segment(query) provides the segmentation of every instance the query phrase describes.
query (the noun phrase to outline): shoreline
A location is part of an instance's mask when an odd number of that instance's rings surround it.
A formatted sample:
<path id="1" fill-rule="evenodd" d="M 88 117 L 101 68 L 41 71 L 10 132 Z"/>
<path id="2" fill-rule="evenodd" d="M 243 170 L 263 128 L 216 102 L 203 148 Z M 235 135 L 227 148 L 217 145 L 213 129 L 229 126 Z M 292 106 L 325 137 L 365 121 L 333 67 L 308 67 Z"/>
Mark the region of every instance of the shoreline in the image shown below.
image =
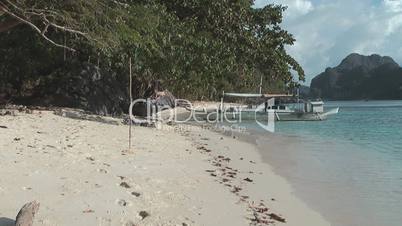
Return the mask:
<path id="1" fill-rule="evenodd" d="M 35 200 L 41 202 L 41 207 L 35 219 L 35 225 L 251 225 L 330 225 L 325 219 L 295 196 L 289 183 L 275 173 L 269 165 L 263 162 L 254 145 L 207 130 L 181 131 L 156 130 L 152 128 L 134 127 L 133 132 L 134 142 L 132 151 L 127 150 L 127 134 L 128 126 L 66 118 L 47 111 L 34 111 L 30 114 L 19 114 L 15 116 L 0 116 L 0 125 L 7 128 L 0 128 L 0 159 L 2 166 L 0 193 L 4 198 L 0 204 L 0 223 L 11 222 L 23 204 Z"/>
<path id="2" fill-rule="evenodd" d="M 317 198 L 313 201 L 312 197 L 316 195 L 312 193 L 305 194 L 305 192 L 312 192 L 310 191 L 303 190 L 299 188 L 300 183 L 291 180 L 291 174 L 282 172 L 284 167 L 278 166 L 282 164 L 288 166 L 292 163 L 294 156 L 288 154 L 279 161 L 279 163 L 273 164 L 278 159 L 272 151 L 273 150 L 268 150 L 262 146 L 261 141 L 271 148 L 276 147 L 279 153 L 282 148 L 290 143 L 295 143 L 295 141 L 301 142 L 301 137 L 296 135 L 291 135 L 275 133 L 262 133 L 255 130 L 251 130 L 249 128 L 242 132 L 231 132 L 230 134 L 226 133 L 225 135 L 229 137 L 236 136 L 236 138 L 242 142 L 245 142 L 252 145 L 257 153 L 263 164 L 264 164 L 275 174 L 283 179 L 288 186 L 290 186 L 290 193 L 300 201 L 307 206 L 307 208 L 318 214 L 327 224 L 331 225 L 336 222 L 337 217 L 343 218 L 342 214 L 338 216 L 331 215 L 330 211 L 324 212 L 322 210 L 323 205 L 317 205 Z M 306 184 L 309 182 L 304 182 L 301 184 Z M 222 132 L 216 132 L 219 134 Z M 281 145 L 274 146 L 278 144 Z"/>
<path id="3" fill-rule="evenodd" d="M 282 214 L 283 217 L 287 219 L 286 225 L 330 225 L 330 223 L 318 212 L 310 207 L 304 200 L 300 199 L 291 183 L 285 177 L 280 175 L 275 171 L 274 167 L 267 162 L 263 157 L 253 134 L 247 134 L 235 132 L 230 134 L 212 130 L 203 130 L 202 137 L 206 137 L 213 143 L 213 147 L 219 149 L 224 149 L 226 144 L 222 144 L 217 137 L 224 136 L 225 138 L 230 140 L 230 153 L 224 151 L 219 153 L 240 158 L 241 161 L 245 160 L 240 156 L 245 156 L 256 160 L 251 162 L 257 169 L 258 173 L 253 175 L 257 178 L 258 184 L 253 184 L 246 190 L 251 193 L 251 197 L 262 200 L 268 196 L 274 197 L 272 200 L 267 199 L 267 204 L 272 210 Z M 242 162 L 237 162 L 234 164 L 238 167 L 243 167 L 247 170 L 247 160 L 246 163 Z M 270 137 L 277 139 L 274 135 Z"/>

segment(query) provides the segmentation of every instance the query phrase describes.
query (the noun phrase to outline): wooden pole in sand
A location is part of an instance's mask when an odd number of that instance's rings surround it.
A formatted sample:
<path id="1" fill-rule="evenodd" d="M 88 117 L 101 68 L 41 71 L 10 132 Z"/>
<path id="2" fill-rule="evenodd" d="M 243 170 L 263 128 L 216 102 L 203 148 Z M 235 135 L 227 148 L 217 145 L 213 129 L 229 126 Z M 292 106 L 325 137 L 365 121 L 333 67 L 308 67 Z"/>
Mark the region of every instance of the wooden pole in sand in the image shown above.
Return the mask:
<path id="1" fill-rule="evenodd" d="M 131 56 L 129 59 L 129 77 L 130 75 L 129 82 L 130 82 L 129 87 L 130 103 L 130 107 L 132 102 L 133 102 L 132 97 L 132 65 Z M 131 139 L 132 133 L 131 135 L 132 129 L 132 124 L 131 115 L 129 115 L 130 126 L 129 127 L 129 149 L 127 150 L 131 151 Z"/>

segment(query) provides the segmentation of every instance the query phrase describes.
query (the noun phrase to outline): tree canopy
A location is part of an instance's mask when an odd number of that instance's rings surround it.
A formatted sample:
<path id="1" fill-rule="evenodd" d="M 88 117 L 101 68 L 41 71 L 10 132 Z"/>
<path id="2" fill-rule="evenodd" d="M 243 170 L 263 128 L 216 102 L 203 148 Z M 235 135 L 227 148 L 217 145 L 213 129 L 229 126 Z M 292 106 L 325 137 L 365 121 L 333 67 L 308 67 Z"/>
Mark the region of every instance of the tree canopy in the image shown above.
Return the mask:
<path id="1" fill-rule="evenodd" d="M 222 91 L 256 91 L 262 75 L 264 82 L 264 90 L 268 92 L 282 91 L 297 84 L 298 80 L 304 80 L 304 72 L 298 63 L 286 51 L 285 47 L 294 44 L 295 38 L 281 27 L 284 6 L 270 4 L 262 8 L 254 8 L 252 0 L 112 0 L 0 0 L 0 86 L 8 86 L 17 93 L 35 86 L 46 78 L 80 67 L 85 62 L 98 66 L 104 74 L 108 74 L 123 85 L 128 80 L 128 58 L 133 58 L 133 69 L 136 85 L 136 96 L 142 96 L 150 80 L 161 80 L 166 87 L 179 97 L 197 99 L 216 99 Z"/>

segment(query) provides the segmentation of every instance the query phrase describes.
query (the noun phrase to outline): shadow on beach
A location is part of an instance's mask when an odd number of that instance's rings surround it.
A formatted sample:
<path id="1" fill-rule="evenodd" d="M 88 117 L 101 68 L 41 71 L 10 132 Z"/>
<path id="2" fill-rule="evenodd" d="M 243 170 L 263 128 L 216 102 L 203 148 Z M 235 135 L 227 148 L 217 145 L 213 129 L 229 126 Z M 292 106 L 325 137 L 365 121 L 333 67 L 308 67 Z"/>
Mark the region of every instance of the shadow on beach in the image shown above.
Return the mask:
<path id="1" fill-rule="evenodd" d="M 13 219 L 2 217 L 0 217 L 0 226 L 13 226 L 15 225 L 15 221 Z"/>

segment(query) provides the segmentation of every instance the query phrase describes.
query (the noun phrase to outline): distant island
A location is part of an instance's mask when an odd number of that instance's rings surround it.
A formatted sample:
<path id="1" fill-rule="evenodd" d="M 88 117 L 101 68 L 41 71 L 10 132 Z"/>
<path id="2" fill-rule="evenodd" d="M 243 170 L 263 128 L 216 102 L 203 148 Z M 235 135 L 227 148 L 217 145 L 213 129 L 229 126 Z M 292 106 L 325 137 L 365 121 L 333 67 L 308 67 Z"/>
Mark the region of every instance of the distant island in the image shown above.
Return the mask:
<path id="1" fill-rule="evenodd" d="M 365 99 L 369 100 L 394 99 L 402 99 L 402 68 L 390 57 L 386 56 L 382 56 L 375 54 L 370 56 L 366 56 L 355 53 L 348 55 L 337 67 L 332 68 L 328 68 L 322 73 L 317 76 L 312 80 L 310 94 L 313 97 L 319 97 L 324 99 L 337 100 L 352 100 Z"/>

